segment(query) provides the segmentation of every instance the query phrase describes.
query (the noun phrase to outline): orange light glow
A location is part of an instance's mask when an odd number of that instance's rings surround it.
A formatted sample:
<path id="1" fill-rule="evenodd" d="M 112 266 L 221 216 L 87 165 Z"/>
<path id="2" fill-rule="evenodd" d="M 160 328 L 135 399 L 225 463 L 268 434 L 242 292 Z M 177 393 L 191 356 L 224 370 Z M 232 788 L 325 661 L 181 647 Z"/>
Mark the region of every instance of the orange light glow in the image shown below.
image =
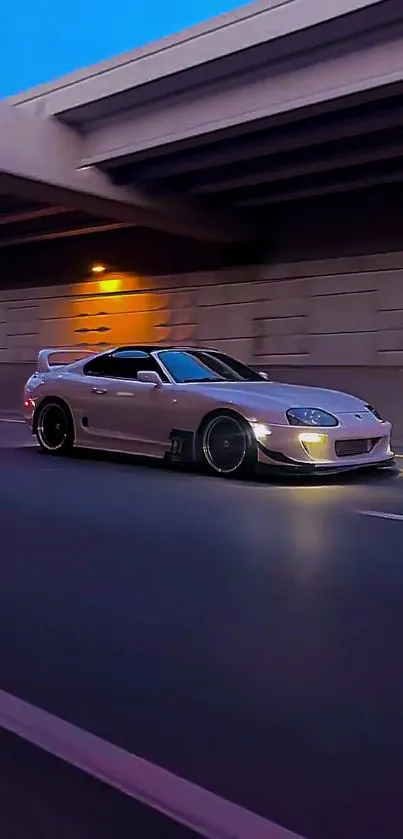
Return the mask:
<path id="1" fill-rule="evenodd" d="M 120 291 L 122 287 L 122 282 L 120 278 L 109 278 L 104 280 L 99 281 L 99 291 L 105 293 L 112 293 Z"/>
<path id="2" fill-rule="evenodd" d="M 106 270 L 102 273 L 91 272 L 91 262 L 86 275 L 74 284 L 71 296 L 65 298 L 62 318 L 53 317 L 46 321 L 46 331 L 42 334 L 47 346 L 92 348 L 96 349 L 109 346 L 131 345 L 134 341 L 140 344 L 152 344 L 158 335 L 158 342 L 169 342 L 171 337 L 171 329 L 175 329 L 175 341 L 190 344 L 192 326 L 187 325 L 170 327 L 171 294 L 154 290 L 153 285 L 148 278 L 132 273 L 116 270 L 105 261 Z"/>
<path id="3" fill-rule="evenodd" d="M 94 264 L 91 268 L 92 273 L 97 274 L 101 274 L 105 272 L 107 267 L 101 264 Z"/>

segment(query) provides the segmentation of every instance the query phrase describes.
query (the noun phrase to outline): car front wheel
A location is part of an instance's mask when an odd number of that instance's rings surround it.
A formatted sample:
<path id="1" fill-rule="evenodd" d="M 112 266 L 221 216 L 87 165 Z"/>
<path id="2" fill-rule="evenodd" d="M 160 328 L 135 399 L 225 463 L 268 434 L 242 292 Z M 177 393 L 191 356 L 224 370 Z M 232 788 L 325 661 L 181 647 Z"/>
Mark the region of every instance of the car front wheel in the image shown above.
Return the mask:
<path id="1" fill-rule="evenodd" d="M 251 428 L 243 418 L 235 414 L 223 412 L 214 415 L 208 418 L 203 425 L 201 433 L 201 440 L 202 458 L 205 464 L 212 473 L 223 476 L 238 476 L 248 474 L 252 472 L 257 460 L 256 442 Z"/>

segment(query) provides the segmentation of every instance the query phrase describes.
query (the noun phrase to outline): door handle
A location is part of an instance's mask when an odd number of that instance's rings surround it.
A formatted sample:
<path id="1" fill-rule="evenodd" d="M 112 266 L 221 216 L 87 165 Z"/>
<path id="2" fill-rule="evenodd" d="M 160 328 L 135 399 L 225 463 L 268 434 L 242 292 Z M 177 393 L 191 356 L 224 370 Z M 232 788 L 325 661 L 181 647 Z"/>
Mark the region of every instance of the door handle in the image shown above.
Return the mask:
<path id="1" fill-rule="evenodd" d="M 92 389 L 92 393 L 93 393 L 97 395 L 103 395 L 107 393 L 107 390 L 105 389 L 94 387 Z"/>

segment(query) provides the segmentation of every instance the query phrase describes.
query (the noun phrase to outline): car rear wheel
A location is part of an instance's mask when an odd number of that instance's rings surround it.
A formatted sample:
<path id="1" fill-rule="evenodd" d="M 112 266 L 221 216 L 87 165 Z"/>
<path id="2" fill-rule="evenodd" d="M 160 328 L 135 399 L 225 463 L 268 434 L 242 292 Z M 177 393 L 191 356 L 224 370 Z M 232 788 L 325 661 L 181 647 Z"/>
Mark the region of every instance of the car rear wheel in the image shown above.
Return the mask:
<path id="1" fill-rule="evenodd" d="M 223 412 L 215 414 L 206 420 L 202 428 L 201 439 L 202 458 L 209 471 L 222 476 L 240 476 L 251 472 L 255 466 L 257 458 L 256 445 L 252 430 L 243 418 L 235 414 Z"/>
<path id="2" fill-rule="evenodd" d="M 39 407 L 38 412 L 34 425 L 35 433 L 41 450 L 49 454 L 58 455 L 68 454 L 72 449 L 74 440 L 73 425 L 72 419 L 68 408 L 60 402 L 48 400 Z"/>

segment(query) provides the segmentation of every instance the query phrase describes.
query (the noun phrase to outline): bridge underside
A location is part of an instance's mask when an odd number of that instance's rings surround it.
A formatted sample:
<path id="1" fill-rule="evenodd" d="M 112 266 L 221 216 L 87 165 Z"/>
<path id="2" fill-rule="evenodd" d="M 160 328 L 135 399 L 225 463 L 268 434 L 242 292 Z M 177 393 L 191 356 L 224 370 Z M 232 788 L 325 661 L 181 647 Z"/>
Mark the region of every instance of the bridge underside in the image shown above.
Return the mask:
<path id="1" fill-rule="evenodd" d="M 181 225 L 182 205 L 196 206 L 203 219 L 225 218 L 236 219 L 240 229 L 249 231 L 248 245 L 242 250 L 253 263 L 287 236 L 287 224 L 305 226 L 309 208 L 319 205 L 332 215 L 331 209 L 351 200 L 361 205 L 355 220 L 357 231 L 365 218 L 367 202 L 375 201 L 380 192 L 397 193 L 403 180 L 403 84 L 394 84 L 373 92 L 351 96 L 323 105 L 297 110 L 286 116 L 256 121 L 245 126 L 205 135 L 197 139 L 166 144 L 150 150 L 108 159 L 96 167 L 110 187 L 147 196 L 148 202 L 177 208 L 176 219 L 169 219 L 168 230 L 181 248 L 182 236 L 192 239 L 188 219 Z M 129 230 L 137 240 L 150 225 L 137 223 L 129 207 L 48 184 L 0 173 L 0 247 L 68 238 L 92 234 Z M 231 243 L 218 247 L 221 252 L 234 248 L 234 257 L 239 254 L 235 227 Z M 379 217 L 379 224 L 386 226 L 383 212 Z M 361 201 L 356 197 L 361 194 L 368 197 Z M 395 219 L 389 218 L 388 224 L 393 227 Z M 211 253 L 216 253 L 218 246 L 212 246 Z M 199 250 L 194 238 L 195 253 Z"/>
<path id="2" fill-rule="evenodd" d="M 8 177 L 3 179 L 0 173 L 0 249 L 34 242 L 47 241 L 87 234 L 96 231 L 101 232 L 107 230 L 118 229 L 122 227 L 122 223 L 116 221 L 111 212 L 111 218 L 105 218 L 79 210 L 67 202 L 63 203 L 43 200 L 46 192 L 42 185 L 32 184 L 21 185 L 11 181 Z"/>
<path id="3" fill-rule="evenodd" d="M 340 193 L 399 183 L 403 180 L 403 85 L 399 83 L 367 93 L 354 95 L 323 105 L 298 110 L 280 117 L 261 120 L 224 131 L 205 134 L 197 139 L 168 144 L 127 156 L 112 157 L 99 165 L 117 185 L 140 186 L 152 194 L 170 197 L 185 196 L 202 202 L 206 211 L 230 210 L 264 224 L 268 210 L 273 218 L 279 206 L 320 196 L 333 196 Z"/>

